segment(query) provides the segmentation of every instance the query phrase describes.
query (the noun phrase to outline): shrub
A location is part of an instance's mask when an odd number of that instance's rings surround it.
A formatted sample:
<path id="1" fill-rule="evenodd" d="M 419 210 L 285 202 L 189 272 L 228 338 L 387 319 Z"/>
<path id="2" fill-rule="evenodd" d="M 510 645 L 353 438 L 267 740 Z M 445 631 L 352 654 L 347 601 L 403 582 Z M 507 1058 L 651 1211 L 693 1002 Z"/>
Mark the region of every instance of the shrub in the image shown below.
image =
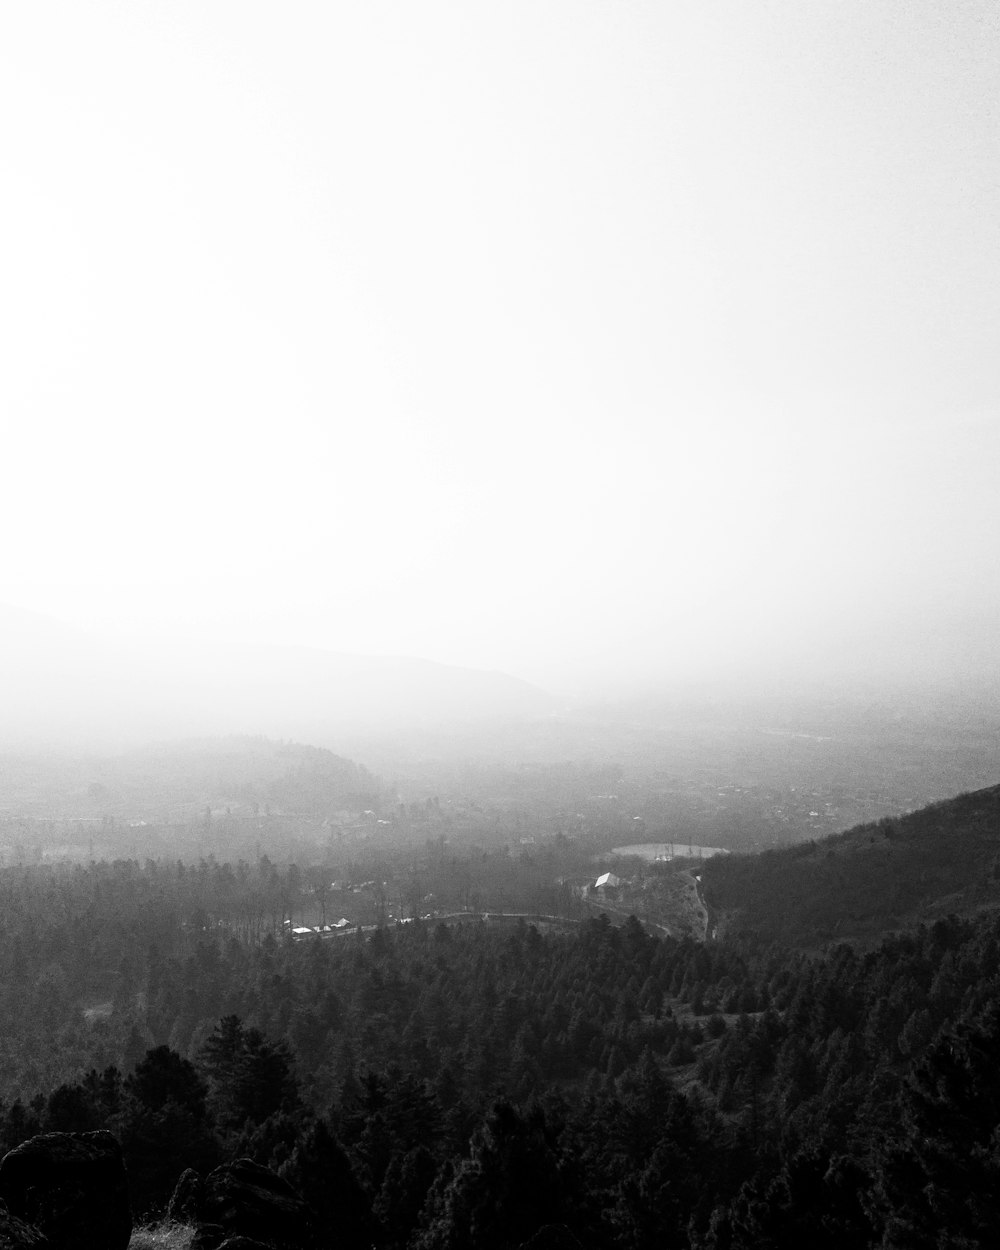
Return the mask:
<path id="1" fill-rule="evenodd" d="M 196 1230 L 194 1226 L 165 1221 L 161 1223 L 147 1225 L 134 1230 L 129 1245 L 129 1250 L 189 1250 Z"/>

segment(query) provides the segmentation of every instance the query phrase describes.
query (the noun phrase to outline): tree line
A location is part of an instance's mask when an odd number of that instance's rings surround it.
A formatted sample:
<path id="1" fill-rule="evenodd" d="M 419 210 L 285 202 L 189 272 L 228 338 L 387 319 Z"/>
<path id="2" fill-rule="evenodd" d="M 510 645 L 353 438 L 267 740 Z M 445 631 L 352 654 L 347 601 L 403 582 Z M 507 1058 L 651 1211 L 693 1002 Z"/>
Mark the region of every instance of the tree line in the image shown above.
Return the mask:
<path id="1" fill-rule="evenodd" d="M 289 874 L 263 861 L 256 866 L 119 864 L 64 871 L 22 870 L 0 874 L 0 1141 L 6 1149 L 38 1131 L 110 1128 L 123 1142 L 139 1212 L 163 1211 L 180 1172 L 247 1155 L 285 1175 L 332 1222 L 343 1244 L 419 1250 L 521 1246 L 549 1225 L 598 1250 L 664 1247 L 733 1250 L 779 1245 L 929 1247 L 946 1228 L 952 1244 L 990 1244 L 1000 1232 L 996 1200 L 1000 1111 L 1000 920 L 949 918 L 899 934 L 866 951 L 843 944 L 819 954 L 745 936 L 706 944 L 648 936 L 637 922 L 585 921 L 573 935 L 426 921 L 330 941 L 291 942 L 278 927 L 224 924 L 258 891 L 277 911 Z"/>

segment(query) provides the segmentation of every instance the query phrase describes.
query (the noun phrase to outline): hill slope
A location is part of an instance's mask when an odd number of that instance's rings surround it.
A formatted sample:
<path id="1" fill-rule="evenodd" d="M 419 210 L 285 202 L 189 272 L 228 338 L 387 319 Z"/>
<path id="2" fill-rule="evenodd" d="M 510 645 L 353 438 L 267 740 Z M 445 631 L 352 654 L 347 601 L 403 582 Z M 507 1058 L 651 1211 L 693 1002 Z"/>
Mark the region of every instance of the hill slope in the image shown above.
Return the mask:
<path id="1" fill-rule="evenodd" d="M 326 816 L 338 808 L 358 809 L 377 804 L 381 782 L 364 767 L 325 749 L 256 737 L 222 737 L 157 744 L 117 754 L 83 754 L 13 755 L 0 752 L 0 821 L 22 815 L 42 819 L 184 820 L 207 809 L 231 809 L 235 814 L 258 810 Z"/>
<path id="2" fill-rule="evenodd" d="M 719 933 L 812 947 L 836 940 L 873 940 L 888 932 L 953 914 L 966 916 L 987 908 L 1000 907 L 1000 785 L 932 805 L 897 819 L 887 819 L 797 847 L 767 853 L 709 861 L 703 868 L 703 890 Z"/>

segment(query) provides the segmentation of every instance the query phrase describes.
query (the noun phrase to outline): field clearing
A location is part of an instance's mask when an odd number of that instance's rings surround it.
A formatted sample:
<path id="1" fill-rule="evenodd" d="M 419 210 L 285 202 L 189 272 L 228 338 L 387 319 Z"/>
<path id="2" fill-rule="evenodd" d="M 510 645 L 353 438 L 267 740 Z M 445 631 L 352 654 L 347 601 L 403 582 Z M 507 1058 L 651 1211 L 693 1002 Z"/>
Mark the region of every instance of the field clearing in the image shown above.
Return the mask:
<path id="1" fill-rule="evenodd" d="M 633 844 L 612 848 L 611 854 L 624 857 L 628 856 L 640 858 L 651 862 L 684 858 L 707 859 L 719 855 L 727 855 L 731 853 L 724 848 L 697 845 L 685 842 L 668 842 L 666 843 L 653 843 Z"/>

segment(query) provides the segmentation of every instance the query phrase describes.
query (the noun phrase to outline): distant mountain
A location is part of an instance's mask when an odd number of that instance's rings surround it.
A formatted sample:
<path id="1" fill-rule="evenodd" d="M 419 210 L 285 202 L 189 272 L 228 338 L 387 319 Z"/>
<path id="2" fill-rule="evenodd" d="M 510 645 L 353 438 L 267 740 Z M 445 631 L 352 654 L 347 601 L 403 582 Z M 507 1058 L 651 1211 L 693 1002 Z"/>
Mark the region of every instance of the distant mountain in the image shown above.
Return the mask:
<path id="1" fill-rule="evenodd" d="M 760 940 L 815 948 L 837 940 L 877 940 L 887 933 L 953 914 L 967 916 L 986 909 L 1000 908 L 1000 785 L 949 799 L 895 819 L 885 819 L 789 849 L 709 861 L 702 869 L 704 894 L 719 936 L 750 937 Z"/>
<path id="2" fill-rule="evenodd" d="M 384 728 L 534 715 L 549 710 L 551 698 L 538 688 L 507 674 L 460 668 L 413 658 L 346 655 L 313 648 L 240 644 L 191 646 L 117 645 L 35 613 L 0 605 L 0 742 L 125 743 L 145 738 L 245 733 L 294 738 L 321 743 L 345 728 Z"/>

